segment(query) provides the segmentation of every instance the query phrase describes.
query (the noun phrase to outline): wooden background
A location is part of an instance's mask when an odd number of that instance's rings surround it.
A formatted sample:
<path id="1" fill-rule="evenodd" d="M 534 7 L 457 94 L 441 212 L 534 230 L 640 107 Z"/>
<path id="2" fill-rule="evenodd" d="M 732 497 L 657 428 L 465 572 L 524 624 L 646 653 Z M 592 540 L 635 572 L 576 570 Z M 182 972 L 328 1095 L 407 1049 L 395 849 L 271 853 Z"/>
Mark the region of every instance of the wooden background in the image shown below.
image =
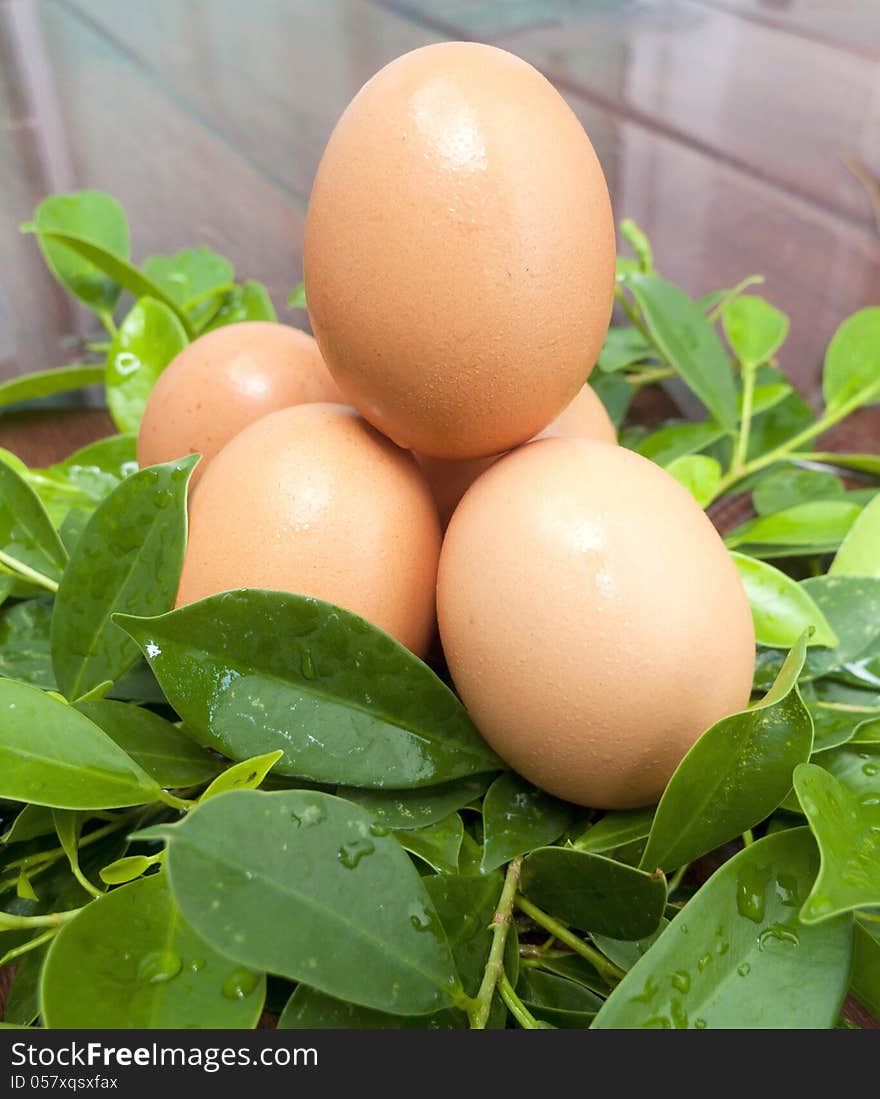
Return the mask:
<path id="1" fill-rule="evenodd" d="M 650 234 L 661 271 L 697 296 L 758 272 L 767 277 L 763 293 L 792 316 L 792 332 L 780 358 L 803 394 L 816 403 L 824 346 L 845 315 L 880 300 L 880 0 L 449 0 L 0 0 L 0 378 L 77 360 L 96 323 L 56 288 L 32 240 L 16 230 L 45 194 L 90 186 L 109 190 L 130 214 L 134 258 L 204 243 L 233 258 L 240 275 L 266 281 L 282 318 L 302 325 L 304 315 L 284 312 L 285 295 L 300 278 L 303 219 L 314 171 L 334 122 L 357 88 L 384 63 L 408 49 L 451 37 L 498 43 L 530 60 L 555 83 L 582 120 L 605 167 L 617 217 L 632 217 Z M 0 442 L 31 463 L 47 463 L 111 429 L 108 417 L 98 407 L 0 415 Z M 880 408 L 860 413 L 825 441 L 829 447 L 877 451 Z"/>

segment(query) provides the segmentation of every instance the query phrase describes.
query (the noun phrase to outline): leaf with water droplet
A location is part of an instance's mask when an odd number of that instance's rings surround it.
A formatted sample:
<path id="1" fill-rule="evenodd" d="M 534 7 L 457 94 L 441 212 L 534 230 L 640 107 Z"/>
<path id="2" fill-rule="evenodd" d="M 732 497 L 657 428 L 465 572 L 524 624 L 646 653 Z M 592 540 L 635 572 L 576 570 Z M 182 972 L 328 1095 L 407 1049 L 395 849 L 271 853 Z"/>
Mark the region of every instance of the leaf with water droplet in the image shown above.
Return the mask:
<path id="1" fill-rule="evenodd" d="M 558 847 L 544 847 L 531 852 L 523 862 L 520 889 L 526 897 L 551 915 L 582 930 L 629 940 L 641 939 L 652 934 L 660 924 L 667 898 L 666 882 L 662 874 L 655 876 L 602 855 Z"/>
<path id="2" fill-rule="evenodd" d="M 77 543 L 58 590 L 51 630 L 52 660 L 59 687 L 68 698 L 77 698 L 104 680 L 116 680 L 138 660 L 138 646 L 110 620 L 114 613 L 146 614 L 167 611 L 176 596 L 186 539 L 186 488 L 198 457 L 192 457 L 147 468 L 123 481 L 97 508 Z"/>
<path id="3" fill-rule="evenodd" d="M 798 918 L 799 899 L 807 896 L 818 870 L 818 855 L 808 828 L 790 829 L 754 842 L 721 866 L 680 912 L 613 991 L 593 1024 L 596 1029 L 697 1026 L 697 1019 L 711 1029 L 809 1029 L 833 1027 L 847 986 L 852 946 L 851 918 L 843 917 L 815 926 L 802 925 Z M 761 893 L 741 911 L 742 880 L 748 879 L 748 893 Z M 690 980 L 686 991 L 682 974 Z"/>
<path id="4" fill-rule="evenodd" d="M 0 461 L 0 565 L 24 579 L 38 578 L 36 582 L 50 589 L 61 578 L 67 563 L 67 553 L 38 496 L 20 474 L 5 462 Z"/>
<path id="5" fill-rule="evenodd" d="M 658 806 L 641 864 L 644 869 L 659 867 L 667 871 L 692 861 L 765 819 L 782 802 L 791 787 L 791 776 L 794 766 L 809 759 L 813 735 L 811 718 L 797 690 L 797 678 L 805 660 L 806 640 L 804 635 L 790 653 L 776 681 L 763 700 L 746 711 L 721 720 L 704 733 L 686 755 L 670 779 Z"/>
<path id="6" fill-rule="evenodd" d="M 265 993 L 265 977 L 256 973 L 242 974 L 227 958 L 213 950 L 183 919 L 171 896 L 163 874 L 155 874 L 119 888 L 85 907 L 74 919 L 64 925 L 49 950 L 42 978 L 41 1001 L 45 1025 L 51 1028 L 102 1029 L 163 1029 L 210 1028 L 251 1029 L 259 1019 Z M 232 973 L 239 972 L 238 986 L 249 990 L 238 997 L 224 993 Z M 201 963 L 197 968 L 190 964 L 195 958 Z"/>
<path id="7" fill-rule="evenodd" d="M 449 944 L 418 872 L 393 836 L 371 834 L 372 816 L 359 806 L 320 792 L 295 790 L 269 793 L 241 790 L 228 792 L 200 804 L 177 825 L 150 829 L 150 834 L 167 838 L 166 870 L 174 896 L 185 917 L 204 938 L 236 963 L 304 982 L 332 996 L 396 1014 L 425 1014 L 462 1001 Z M 347 866 L 339 854 L 353 844 L 361 844 Z M 428 927 L 416 927 L 410 918 L 417 912 Z"/>
<path id="8" fill-rule="evenodd" d="M 282 755 L 282 751 L 275 751 L 240 762 L 230 767 L 214 779 L 201 796 L 201 802 L 228 790 L 243 789 L 255 789 L 259 787 Z"/>
<path id="9" fill-rule="evenodd" d="M 527 851 L 552 843 L 568 828 L 576 812 L 573 806 L 539 790 L 518 775 L 508 772 L 498 777 L 489 789 L 483 802 L 484 844 L 482 867 L 484 871 L 495 869 Z"/>
<path id="10" fill-rule="evenodd" d="M 443 820 L 419 829 L 407 829 L 395 833 L 398 841 L 404 849 L 417 856 L 434 869 L 445 874 L 455 874 L 458 869 L 458 859 L 464 832 L 462 820 L 458 813 L 453 813 Z"/>
<path id="11" fill-rule="evenodd" d="M 30 469 L 25 475 L 43 503 L 54 525 L 60 529 L 72 512 L 76 512 L 76 523 L 82 517 L 85 522 L 97 505 L 122 481 L 137 471 L 136 438 L 132 433 L 106 437 L 79 449 L 61 461 L 45 468 Z M 66 533 L 61 529 L 62 540 Z"/>
<path id="12" fill-rule="evenodd" d="M 809 924 L 828 920 L 843 912 L 880 904 L 880 804 L 867 805 L 823 768 L 814 764 L 801 764 L 794 772 L 795 791 L 817 842 L 820 855 L 820 869 L 810 894 L 804 902 L 800 913 L 802 921 Z"/>
<path id="13" fill-rule="evenodd" d="M 50 633 L 53 602 L 46 597 L 21 601 L 3 609 L 0 619 L 0 676 L 12 679 L 49 690 L 58 689 L 51 663 Z"/>
<path id="14" fill-rule="evenodd" d="M 315 599 L 283 592 L 244 589 L 214 596 L 151 620 L 120 616 L 117 621 L 143 649 L 169 700 L 196 737 L 232 759 L 240 759 L 277 749 L 284 750 L 274 772 L 319 782 L 386 789 L 425 787 L 504 767 L 480 737 L 455 694 L 424 664 L 391 637 L 352 613 Z M 302 651 L 308 649 L 314 677 L 302 675 Z"/>
<path id="15" fill-rule="evenodd" d="M 390 829 L 405 830 L 427 827 L 445 819 L 452 813 L 477 800 L 489 785 L 489 776 L 476 776 L 422 789 L 410 790 L 368 790 L 341 786 L 336 789 L 336 795 L 361 805 L 372 813 L 377 821 Z"/>

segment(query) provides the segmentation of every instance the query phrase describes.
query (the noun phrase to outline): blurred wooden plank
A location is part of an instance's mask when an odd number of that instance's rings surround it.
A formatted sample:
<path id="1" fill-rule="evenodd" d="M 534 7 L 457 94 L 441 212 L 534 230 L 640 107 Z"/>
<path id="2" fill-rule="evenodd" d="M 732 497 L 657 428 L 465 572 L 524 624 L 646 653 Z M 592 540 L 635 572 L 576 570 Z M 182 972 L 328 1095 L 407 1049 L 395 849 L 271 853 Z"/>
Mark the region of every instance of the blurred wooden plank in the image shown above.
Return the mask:
<path id="1" fill-rule="evenodd" d="M 876 0 L 758 0 L 699 0 L 708 6 L 736 13 L 741 16 L 783 32 L 835 44 L 854 53 L 880 59 L 880 19 Z"/>
<path id="2" fill-rule="evenodd" d="M 31 466 L 44 466 L 61 460 L 77 449 L 95 440 L 114 433 L 116 429 L 107 413 L 98 409 L 77 408 L 73 409 L 0 413 L 0 447 L 10 450 Z"/>

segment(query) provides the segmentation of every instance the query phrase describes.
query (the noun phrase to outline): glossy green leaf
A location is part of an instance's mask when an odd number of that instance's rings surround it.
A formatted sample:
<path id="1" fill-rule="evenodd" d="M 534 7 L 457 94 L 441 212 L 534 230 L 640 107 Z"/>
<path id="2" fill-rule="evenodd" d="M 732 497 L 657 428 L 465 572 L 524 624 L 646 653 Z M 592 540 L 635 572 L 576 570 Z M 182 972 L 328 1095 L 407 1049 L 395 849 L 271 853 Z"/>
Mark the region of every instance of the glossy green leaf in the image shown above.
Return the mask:
<path id="1" fill-rule="evenodd" d="M 665 467 L 680 458 L 695 453 L 716 442 L 723 436 L 723 431 L 717 424 L 710 422 L 700 423 L 673 423 L 663 427 L 644 438 L 637 447 L 637 452 L 658 464 Z"/>
<path id="2" fill-rule="evenodd" d="M 745 848 L 716 871 L 614 990 L 594 1021 L 594 1028 L 795 1029 L 831 1028 L 835 1023 L 847 985 L 852 947 L 851 919 L 846 917 L 814 927 L 800 925 L 797 911 L 809 892 L 818 868 L 818 855 L 808 829 L 791 829 L 766 837 Z"/>
<path id="3" fill-rule="evenodd" d="M 138 655 L 137 646 L 109 618 L 115 612 L 138 614 L 160 613 L 171 607 L 176 596 L 186 539 L 186 487 L 198 457 L 192 456 L 180 460 L 147 468 L 125 480 L 99 505 L 77 544 L 57 594 L 51 632 L 53 667 L 62 692 L 69 698 L 78 698 L 103 680 L 115 680 L 134 665 Z"/>
<path id="4" fill-rule="evenodd" d="M 858 712 L 848 708 L 844 710 L 820 701 L 807 704 L 814 726 L 814 734 L 813 755 L 837 747 L 851 740 L 860 724 L 865 723 L 866 711 Z"/>
<path id="5" fill-rule="evenodd" d="M 827 409 L 836 410 L 844 406 L 855 407 L 880 400 L 880 307 L 869 307 L 856 312 L 839 326 L 827 348 L 823 372 L 823 392 Z"/>
<path id="6" fill-rule="evenodd" d="M 854 730 L 851 740 L 855 744 L 880 744 L 880 714 L 878 717 L 867 719 L 859 723 Z"/>
<path id="7" fill-rule="evenodd" d="M 856 920 L 854 927 L 854 938 L 853 961 L 850 991 L 875 1018 L 880 1018 L 880 923 L 865 918 Z"/>
<path id="8" fill-rule="evenodd" d="M 785 339 L 789 328 L 789 318 L 762 298 L 754 295 L 741 295 L 726 303 L 722 315 L 723 327 L 728 341 L 739 362 L 746 368 L 755 367 L 773 357 Z"/>
<path id="9" fill-rule="evenodd" d="M 880 579 L 824 575 L 802 581 L 800 586 L 805 590 L 819 607 L 838 638 L 838 645 L 833 649 L 813 649 L 808 653 L 805 670 L 808 675 L 815 677 L 848 664 L 860 657 L 880 636 Z"/>
<path id="10" fill-rule="evenodd" d="M 587 1029 L 601 1005 L 603 1000 L 584 985 L 555 974 L 542 972 L 532 968 L 521 970 L 516 987 L 517 994 L 533 1016 L 551 1024 L 555 1027 L 567 1029 Z"/>
<path id="11" fill-rule="evenodd" d="M 125 884 L 136 879 L 144 874 L 161 860 L 161 856 L 134 855 L 121 858 L 108 865 L 100 870 L 100 878 L 106 885 L 118 885 Z"/>
<path id="12" fill-rule="evenodd" d="M 839 643 L 837 638 L 818 606 L 803 587 L 780 570 L 765 562 L 733 552 L 732 557 L 748 597 L 753 619 L 757 643 L 766 646 L 785 648 L 793 646 L 806 629 L 813 628 L 806 644 L 833 647 Z"/>
<path id="13" fill-rule="evenodd" d="M 161 786 L 169 789 L 186 787 L 207 781 L 217 775 L 222 765 L 220 761 L 199 747 L 179 729 L 153 712 L 124 702 L 102 700 L 78 703 L 76 708 L 97 725 L 153 779 Z"/>
<path id="14" fill-rule="evenodd" d="M 216 951 L 186 924 L 173 901 L 163 875 L 157 874 L 122 887 L 86 907 L 60 930 L 48 953 L 41 983 L 41 1011 L 46 1026 L 53 1029 L 251 1029 L 257 1024 L 265 995 L 265 977 L 236 965 Z"/>
<path id="15" fill-rule="evenodd" d="M 87 516 L 120 482 L 137 471 L 136 450 L 136 439 L 134 435 L 113 435 L 86 446 L 49 468 L 28 470 L 27 479 L 39 496 L 56 526 L 61 524 L 72 508 L 82 509 Z"/>
<path id="16" fill-rule="evenodd" d="M 728 546 L 759 546 L 772 545 L 796 547 L 821 548 L 837 546 L 843 540 L 862 510 L 859 506 L 844 500 L 819 500 L 793 506 L 769 515 L 760 516 L 743 524 L 730 533 L 725 540 Z"/>
<path id="17" fill-rule="evenodd" d="M 42 598 L 20 602 L 0 612 L 0 676 L 16 680 L 49 690 L 57 689 L 51 662 L 50 631 L 53 604 L 51 600 Z"/>
<path id="18" fill-rule="evenodd" d="M 426 1015 L 412 1016 L 395 1015 L 336 999 L 304 984 L 298 984 L 279 1018 L 277 1025 L 277 1030 L 402 1030 L 447 1030 L 466 1029 L 468 1025 L 465 1013 L 449 1009 Z"/>
<path id="19" fill-rule="evenodd" d="M 641 331 L 634 327 L 620 327 L 610 326 L 607 332 L 604 343 L 597 362 L 597 367 L 604 372 L 613 372 L 624 369 L 656 355 L 654 348 L 645 338 Z"/>
<path id="20" fill-rule="evenodd" d="M 716 459 L 703 455 L 687 455 L 675 459 L 666 466 L 667 472 L 686 488 L 701 507 L 706 507 L 714 498 L 721 480 L 722 468 Z"/>
<path id="21" fill-rule="evenodd" d="M 797 691 L 797 679 L 805 659 L 805 637 L 789 653 L 775 684 L 760 703 L 743 712 L 721 720 L 703 733 L 675 770 L 658 806 L 641 864 L 644 868 L 670 870 L 694 860 L 763 820 L 782 802 L 791 787 L 791 776 L 794 766 L 809 759 L 813 735 L 811 718 Z"/>
<path id="22" fill-rule="evenodd" d="M 277 750 L 266 754 L 242 761 L 224 771 L 213 780 L 201 797 L 202 801 L 231 790 L 249 790 L 258 788 L 281 757 L 282 753 Z"/>
<path id="23" fill-rule="evenodd" d="M 759 515 L 766 515 L 816 500 L 842 499 L 846 493 L 843 483 L 834 473 L 788 465 L 773 470 L 759 478 L 753 489 L 752 503 Z"/>
<path id="24" fill-rule="evenodd" d="M 456 812 L 443 820 L 421 828 L 401 830 L 395 834 L 401 846 L 407 851 L 415 855 L 435 870 L 444 874 L 455 874 L 458 869 L 458 861 L 464 833 L 462 819 Z"/>
<path id="25" fill-rule="evenodd" d="M 488 790 L 483 804 L 484 846 L 481 869 L 488 871 L 497 868 L 529 850 L 552 843 L 567 829 L 573 817 L 573 806 L 541 791 L 517 775 L 509 772 L 499 776 Z"/>
<path id="26" fill-rule="evenodd" d="M 852 525 L 842 543 L 829 569 L 831 575 L 872 577 L 880 579 L 880 495 L 877 495 L 864 509 Z"/>
<path id="27" fill-rule="evenodd" d="M 22 577 L 49 588 L 60 579 L 67 562 L 67 554 L 38 497 L 25 480 L 6 463 L 0 462 L 0 565 Z"/>
<path id="28" fill-rule="evenodd" d="M 24 806 L 2 838 L 4 844 L 24 842 L 43 835 L 51 835 L 55 830 L 54 818 L 52 809 L 44 806 L 28 804 Z"/>
<path id="29" fill-rule="evenodd" d="M 230 324 L 248 321 L 277 321 L 277 315 L 267 290 L 262 283 L 253 280 L 249 280 L 241 286 L 235 288 L 226 295 L 216 313 L 205 327 L 204 331 L 210 331 Z"/>
<path id="30" fill-rule="evenodd" d="M 234 790 L 202 803 L 178 825 L 161 829 L 169 844 L 166 862 L 172 892 L 186 920 L 217 949 L 244 965 L 306 982 L 327 994 L 376 1009 L 401 1014 L 424 1014 L 453 1005 L 461 996 L 448 943 L 418 872 L 392 835 L 377 835 L 371 816 L 357 805 L 312 791 L 259 792 Z"/>
<path id="31" fill-rule="evenodd" d="M 587 829 L 573 844 L 578 850 L 596 853 L 608 852 L 623 845 L 635 842 L 648 836 L 655 811 L 653 806 L 640 809 L 607 812 L 601 819 Z"/>
<path id="32" fill-rule="evenodd" d="M 407 791 L 358 789 L 353 787 L 339 787 L 336 791 L 337 796 L 353 801 L 369 811 L 377 822 L 395 830 L 422 828 L 442 820 L 472 802 L 483 794 L 489 781 L 487 776 L 478 776 L 426 788 Z"/>
<path id="33" fill-rule="evenodd" d="M 35 688 L 8 680 L 0 680 L 0 797 L 59 808 L 80 809 L 100 809 L 143 804 L 157 799 L 158 785 L 98 727 L 75 709 Z"/>
<path id="34" fill-rule="evenodd" d="M 826 770 L 853 794 L 867 808 L 880 803 L 880 745 L 873 743 L 848 743 L 839 747 L 823 752 L 811 761 Z M 791 804 L 793 808 L 800 808 L 796 798 Z"/>
<path id="35" fill-rule="evenodd" d="M 796 767 L 794 774 L 794 788 L 818 845 L 820 856 L 820 869 L 812 890 L 801 908 L 800 917 L 804 923 L 816 923 L 858 908 L 880 905 L 880 798 L 871 805 L 850 791 L 822 767 L 807 763 Z"/>
<path id="36" fill-rule="evenodd" d="M 129 254 L 129 231 L 125 212 L 119 203 L 109 195 L 96 190 L 86 190 L 64 195 L 54 195 L 44 199 L 36 209 L 33 226 L 47 264 L 62 286 L 99 315 L 110 315 L 121 292 L 119 283 L 79 249 L 72 248 L 54 233 L 69 234 L 88 242 L 109 254 L 125 260 Z"/>
<path id="37" fill-rule="evenodd" d="M 0 384 L 0 408 L 78 390 L 84 387 L 101 383 L 104 378 L 104 368 L 98 365 L 74 364 L 33 373 L 13 378 Z"/>
<path id="38" fill-rule="evenodd" d="M 352 613 L 311 598 L 287 593 L 246 589 L 217 595 L 152 620 L 127 618 L 118 620 L 143 649 L 171 704 L 194 732 L 223 754 L 237 760 L 281 748 L 285 754 L 276 767 L 276 774 L 296 775 L 313 781 L 390 789 L 426 786 L 499 768 L 503 765 L 480 738 L 458 699 L 426 666 L 395 640 Z"/>
<path id="39" fill-rule="evenodd" d="M 305 289 L 305 285 L 302 281 L 288 294 L 287 305 L 291 308 L 306 309 L 307 305 Z"/>
<path id="40" fill-rule="evenodd" d="M 662 874 L 650 874 L 602 855 L 558 847 L 545 847 L 531 852 L 523 861 L 520 890 L 526 897 L 551 915 L 582 930 L 625 939 L 640 939 L 652 933 L 659 924 L 667 899 L 666 883 Z"/>
<path id="41" fill-rule="evenodd" d="M 616 965 L 625 972 L 632 968 L 636 963 L 654 944 L 668 925 L 669 920 L 664 917 L 655 931 L 650 936 L 636 941 L 615 939 L 605 936 L 595 934 L 591 936 L 597 948 Z"/>
<path id="42" fill-rule="evenodd" d="M 168 364 L 188 345 L 188 335 L 177 315 L 164 303 L 150 297 L 144 297 L 137 301 L 120 326 L 111 343 L 106 362 L 106 392 L 108 408 L 119 432 L 134 432 L 138 430 L 145 405 L 155 383 Z"/>
<path id="43" fill-rule="evenodd" d="M 555 951 L 549 954 L 542 956 L 539 963 L 542 969 L 574 981 L 597 993 L 604 998 L 609 994 L 610 989 L 593 965 L 582 956 L 577 954 L 554 956 Z M 527 968 L 533 968 L 530 964 Z"/>
<path id="44" fill-rule="evenodd" d="M 222 297 L 231 291 L 235 273 L 232 263 L 225 257 L 204 246 L 181 251 L 174 255 L 155 255 L 148 257 L 142 266 L 143 272 L 165 292 L 180 308 L 186 312 L 197 331 L 215 316 L 221 304 Z"/>
<path id="45" fill-rule="evenodd" d="M 737 399 L 732 370 L 718 337 L 698 306 L 679 288 L 655 275 L 634 274 L 627 277 L 626 285 L 632 291 L 653 338 L 665 357 L 723 428 L 734 431 L 737 421 Z"/>

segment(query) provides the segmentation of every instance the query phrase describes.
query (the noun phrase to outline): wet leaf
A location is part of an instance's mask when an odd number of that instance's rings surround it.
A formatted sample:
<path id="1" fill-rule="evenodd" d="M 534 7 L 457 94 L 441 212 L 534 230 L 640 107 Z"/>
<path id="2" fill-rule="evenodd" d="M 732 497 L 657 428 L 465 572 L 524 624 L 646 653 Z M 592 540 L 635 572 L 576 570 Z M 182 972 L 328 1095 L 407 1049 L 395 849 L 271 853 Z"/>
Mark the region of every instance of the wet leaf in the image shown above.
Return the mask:
<path id="1" fill-rule="evenodd" d="M 524 968 L 521 972 L 516 987 L 517 994 L 534 1017 L 550 1023 L 555 1027 L 569 1029 L 586 1029 L 591 1023 L 603 1000 L 584 985 L 555 974 L 542 972 L 533 968 Z"/>
<path id="2" fill-rule="evenodd" d="M 408 829 L 395 833 L 400 844 L 407 851 L 415 855 L 435 870 L 444 874 L 453 874 L 457 873 L 459 855 L 464 833 L 463 823 L 459 815 L 454 813 L 442 821 L 417 829 Z"/>
<path id="3" fill-rule="evenodd" d="M 452 1005 L 461 997 L 449 945 L 418 872 L 392 835 L 378 835 L 368 812 L 342 799 L 311 791 L 260 792 L 235 790 L 202 803 L 179 824 L 143 833 L 168 838 L 167 869 L 171 890 L 186 920 L 215 948 L 244 966 L 307 982 L 326 994 L 376 1009 L 401 1014 L 424 1014 Z"/>
<path id="4" fill-rule="evenodd" d="M 0 565 L 24 578 L 49 587 L 59 580 L 67 564 L 67 553 L 35 492 L 15 470 L 4 462 L 0 462 Z"/>
<path id="5" fill-rule="evenodd" d="M 812 890 L 801 908 L 800 917 L 804 923 L 817 923 L 854 909 L 880 904 L 880 798 L 866 800 L 855 795 L 823 768 L 812 764 L 801 764 L 794 771 L 795 791 L 815 837 L 820 852 L 820 869 Z"/>
<path id="6" fill-rule="evenodd" d="M 839 326 L 827 348 L 823 372 L 823 391 L 827 410 L 836 410 L 843 406 L 854 407 L 880 400 L 880 307 L 869 307 L 856 312 Z"/>
<path id="7" fill-rule="evenodd" d="M 482 866 L 484 872 L 494 869 L 529 850 L 551 843 L 566 830 L 574 816 L 574 809 L 569 803 L 561 801 L 541 791 L 514 773 L 505 773 L 495 780 L 486 795 L 483 806 L 484 846 Z"/>
<path id="8" fill-rule="evenodd" d="M 20 602 L 4 610 L 0 616 L 0 676 L 16 680 L 49 690 L 58 689 L 51 663 L 50 632 L 53 605 L 51 600 L 41 598 Z"/>
<path id="9" fill-rule="evenodd" d="M 636 941 L 613 939 L 607 936 L 597 935 L 592 936 L 594 943 L 599 950 L 616 965 L 624 971 L 629 971 L 657 940 L 669 923 L 669 920 L 664 917 L 657 928 L 650 936 Z"/>
<path id="10" fill-rule="evenodd" d="M 876 495 L 856 519 L 842 543 L 829 569 L 829 575 L 872 577 L 880 579 L 880 495 Z"/>
<path id="11" fill-rule="evenodd" d="M 278 1021 L 277 1030 L 387 1030 L 415 1029 L 420 1030 L 445 1030 L 468 1029 L 467 1017 L 464 1013 L 449 1009 L 426 1015 L 412 1016 L 395 1015 L 336 999 L 300 983 L 293 992 Z"/>
<path id="12" fill-rule="evenodd" d="M 652 875 L 602 855 L 556 847 L 545 847 L 531 852 L 523 862 L 520 888 L 523 895 L 554 917 L 582 930 L 624 939 L 640 939 L 654 932 L 662 917 L 667 897 L 666 882 L 662 875 Z"/>
<path id="13" fill-rule="evenodd" d="M 185 722 L 203 741 L 234 760 L 278 749 L 285 751 L 274 772 L 321 782 L 392 789 L 427 786 L 499 768 L 503 765 L 480 738 L 459 700 L 426 666 L 395 640 L 352 613 L 311 598 L 287 593 L 245 589 L 214 596 L 155 619 L 119 618 L 119 624 L 140 644 L 169 700 Z"/>
<path id="14" fill-rule="evenodd" d="M 39 496 L 55 526 L 60 526 L 73 509 L 81 511 L 85 517 L 123 480 L 137 471 L 136 450 L 136 439 L 134 435 L 114 435 L 85 446 L 62 461 L 44 469 L 33 469 L 28 472 L 28 480 Z"/>
<path id="15" fill-rule="evenodd" d="M 88 906 L 62 928 L 50 947 L 41 981 L 41 1009 L 45 1025 L 52 1029 L 251 1029 L 257 1024 L 265 996 L 265 976 L 239 967 L 216 951 L 186 924 L 173 901 L 163 875 L 156 874 L 117 889 Z"/>
<path id="16" fill-rule="evenodd" d="M 398 791 L 368 790 L 351 787 L 339 787 L 336 791 L 337 796 L 353 801 L 371 812 L 377 822 L 395 830 L 422 828 L 446 819 L 450 814 L 469 804 L 482 795 L 488 784 L 488 777 L 480 776 L 410 791 Z"/>
<path id="17" fill-rule="evenodd" d="M 806 629 L 813 628 L 806 644 L 836 647 L 838 639 L 819 608 L 806 590 L 783 572 L 767 563 L 732 551 L 731 556 L 736 566 L 750 603 L 757 643 L 766 646 L 786 648 L 794 645 Z"/>
<path id="18" fill-rule="evenodd" d="M 612 811 L 607 813 L 578 838 L 574 841 L 574 845 L 578 850 L 596 853 L 603 853 L 647 837 L 649 833 L 655 810 L 653 806 L 641 809 Z"/>
<path id="19" fill-rule="evenodd" d="M 759 840 L 738 853 L 713 875 L 613 991 L 594 1022 L 594 1028 L 809 1029 L 833 1027 L 846 989 L 852 948 L 852 925 L 849 916 L 813 927 L 800 924 L 797 913 L 811 887 L 818 868 L 818 855 L 808 829 L 790 829 Z"/>
<path id="20" fill-rule="evenodd" d="M 789 328 L 789 318 L 762 298 L 755 295 L 740 295 L 726 304 L 722 313 L 723 327 L 728 341 L 739 362 L 746 368 L 756 367 L 773 357 L 785 339 Z"/>
<path id="21" fill-rule="evenodd" d="M 137 646 L 109 618 L 115 612 L 153 614 L 169 609 L 176 595 L 186 538 L 186 494 L 188 481 L 197 459 L 193 455 L 175 462 L 149 467 L 123 481 L 97 508 L 76 546 L 57 594 L 51 630 L 52 658 L 58 683 L 65 696 L 75 699 L 105 680 L 116 680 L 138 660 Z"/>
<path id="22" fill-rule="evenodd" d="M 750 709 L 719 721 L 702 735 L 682 760 L 669 782 L 658 806 L 641 864 L 647 869 L 661 868 L 668 871 L 692 861 L 765 819 L 783 800 L 791 787 L 791 776 L 794 766 L 809 759 L 813 735 L 811 718 L 798 693 L 796 683 L 805 658 L 805 637 L 790 652 L 773 687 L 762 700 Z"/>

